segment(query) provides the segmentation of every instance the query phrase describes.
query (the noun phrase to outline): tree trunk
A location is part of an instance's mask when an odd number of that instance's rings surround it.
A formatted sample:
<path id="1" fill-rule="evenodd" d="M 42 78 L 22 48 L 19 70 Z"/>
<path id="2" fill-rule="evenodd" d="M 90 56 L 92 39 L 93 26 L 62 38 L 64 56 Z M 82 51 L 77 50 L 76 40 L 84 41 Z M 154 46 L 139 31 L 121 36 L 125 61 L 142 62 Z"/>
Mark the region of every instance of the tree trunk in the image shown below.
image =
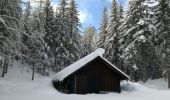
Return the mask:
<path id="1" fill-rule="evenodd" d="M 5 63 L 5 74 L 7 74 L 8 70 L 8 65 L 9 64 Z"/>
<path id="2" fill-rule="evenodd" d="M 22 66 L 24 63 L 23 58 L 22 60 Z"/>
<path id="3" fill-rule="evenodd" d="M 147 80 L 146 70 L 144 70 L 143 77 L 143 82 L 145 83 Z"/>
<path id="4" fill-rule="evenodd" d="M 3 68 L 2 77 L 6 76 L 5 75 L 5 61 L 3 64 Z"/>
<path id="5" fill-rule="evenodd" d="M 168 88 L 170 88 L 170 68 L 168 68 Z"/>
<path id="6" fill-rule="evenodd" d="M 33 67 L 32 71 L 33 69 L 32 76 L 32 80 L 34 80 L 34 76 L 35 70 L 35 65 L 33 63 Z"/>
<path id="7" fill-rule="evenodd" d="M 59 64 L 60 66 L 59 70 L 63 69 L 60 67 L 62 66 L 61 59 L 61 54 L 59 58 L 60 58 L 59 62 L 60 60 Z"/>
<path id="8" fill-rule="evenodd" d="M 66 64 L 64 63 L 66 62 L 65 58 L 63 58 L 64 64 L 62 69 L 65 68 Z"/>
<path id="9" fill-rule="evenodd" d="M 46 65 L 43 64 L 42 67 L 43 65 L 43 75 L 45 73 L 46 69 Z"/>
<path id="10" fill-rule="evenodd" d="M 57 66 L 57 63 L 56 54 L 55 57 L 54 65 Z"/>

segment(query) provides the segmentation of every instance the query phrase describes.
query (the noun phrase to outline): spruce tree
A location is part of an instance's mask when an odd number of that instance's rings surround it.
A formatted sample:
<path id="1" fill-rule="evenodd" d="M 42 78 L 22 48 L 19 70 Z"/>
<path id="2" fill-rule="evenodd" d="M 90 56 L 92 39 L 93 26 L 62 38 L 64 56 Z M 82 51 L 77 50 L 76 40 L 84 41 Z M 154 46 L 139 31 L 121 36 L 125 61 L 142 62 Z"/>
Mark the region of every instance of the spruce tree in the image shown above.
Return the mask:
<path id="1" fill-rule="evenodd" d="M 122 29 L 123 24 L 124 20 L 124 10 L 122 5 L 119 5 L 118 7 L 118 11 L 119 25 L 119 31 L 118 29 L 119 33 L 119 45 L 120 43 L 119 48 L 119 54 L 120 52 L 119 59 L 119 66 L 118 67 L 122 70 L 124 71 L 124 65 L 123 64 L 124 60 L 120 58 L 122 57 L 121 56 L 123 53 L 123 46 L 124 46 L 122 42 L 124 33 L 123 33 L 121 29 Z"/>
<path id="2" fill-rule="evenodd" d="M 69 33 L 68 41 L 69 39 L 69 44 L 67 48 L 67 49 L 69 52 L 69 60 L 70 60 L 68 64 L 68 65 L 71 64 L 79 59 L 80 59 L 81 55 L 80 54 L 82 50 L 81 45 L 81 38 L 79 33 L 80 33 L 79 27 L 80 29 L 80 24 L 78 16 L 79 15 L 78 12 L 77 5 L 75 1 L 76 0 L 71 0 L 69 4 L 68 10 L 68 14 L 69 18 L 68 17 L 69 25 L 69 31 L 68 35 Z"/>
<path id="3" fill-rule="evenodd" d="M 45 46 L 44 37 L 46 33 L 45 28 L 45 15 L 43 6 L 44 4 L 41 0 L 38 6 L 35 10 L 33 14 L 33 19 L 31 25 L 32 23 L 32 28 L 30 36 L 31 38 L 28 39 L 29 44 L 28 49 L 29 47 L 29 53 L 28 55 L 30 59 L 29 58 L 29 62 L 32 66 L 33 73 L 32 74 L 32 80 L 34 80 L 34 73 L 37 72 L 43 75 L 44 75 L 45 72 L 46 74 L 46 67 L 48 64 L 48 57 L 45 51 Z"/>
<path id="4" fill-rule="evenodd" d="M 70 37 L 69 32 L 70 32 L 69 29 L 68 12 L 68 2 L 65 1 L 67 0 L 60 0 L 59 7 L 57 8 L 58 12 L 57 11 L 54 24 L 54 33 L 53 33 L 54 35 L 52 41 L 53 39 L 52 53 L 53 51 L 54 57 L 54 61 L 53 70 L 58 71 L 62 69 L 66 66 L 67 66 L 69 61 L 68 57 L 69 59 L 69 54 L 67 48 L 69 44 L 69 35 Z"/>
<path id="5" fill-rule="evenodd" d="M 165 67 L 161 69 L 164 69 L 163 72 L 167 72 L 168 74 L 168 80 L 170 80 L 170 78 L 169 71 L 168 73 L 170 66 L 169 68 L 170 62 L 169 63 L 170 53 L 170 27 L 169 29 L 170 25 L 170 12 L 169 14 L 170 9 L 169 0 L 161 0 L 158 2 L 160 2 L 158 6 L 158 12 L 155 14 L 157 15 L 155 20 L 156 32 L 155 31 L 157 39 L 156 40 L 158 41 L 156 41 L 158 45 L 159 48 L 163 48 L 164 49 L 159 49 L 160 52 L 161 50 L 161 57 L 163 60 L 162 66 Z M 170 89 L 170 81 L 168 81 L 169 83 L 169 85 L 168 85 Z"/>
<path id="6" fill-rule="evenodd" d="M 141 2 L 138 1 L 140 0 L 132 0 L 130 1 L 129 2 L 129 7 L 127 13 L 127 14 L 124 19 L 124 21 L 125 21 L 121 27 L 121 34 L 123 35 L 121 43 L 122 44 L 123 54 L 122 53 L 121 58 L 124 62 L 124 71 L 126 71 L 126 73 L 132 76 L 131 74 L 134 73 L 132 69 L 133 69 L 132 66 L 136 66 L 134 61 L 133 61 L 131 52 L 128 48 L 130 43 L 133 43 L 134 37 L 133 39 L 133 34 L 135 34 L 136 29 L 137 31 L 136 26 L 137 24 L 140 20 L 142 14 L 141 13 Z"/>
<path id="7" fill-rule="evenodd" d="M 157 77 L 154 73 L 158 71 L 154 69 L 159 69 L 157 62 L 157 57 L 153 43 L 151 37 L 152 37 L 151 25 L 150 21 L 144 12 L 146 12 L 144 8 L 143 10 L 143 4 L 142 6 L 143 1 L 141 0 L 134 0 L 130 1 L 130 7 L 123 26 L 124 34 L 124 52 L 122 56 L 120 57 L 124 58 L 125 64 L 128 74 L 130 74 L 133 80 L 134 79 L 136 81 L 141 80 L 145 82 L 147 79 Z M 125 32 L 126 31 L 128 32 Z M 153 71 L 150 71 L 151 70 Z"/>
<path id="8" fill-rule="evenodd" d="M 46 33 L 44 37 L 44 38 L 46 45 L 45 44 L 46 48 L 45 46 L 46 50 L 46 53 L 49 53 L 51 51 L 47 50 L 53 46 L 51 45 L 53 41 L 52 40 L 53 35 L 54 23 L 54 15 L 53 6 L 51 5 L 51 1 L 50 0 L 46 0 L 45 6 L 44 9 L 44 13 L 45 19 L 44 26 Z"/>
<path id="9" fill-rule="evenodd" d="M 106 37 L 105 47 L 106 49 L 106 53 L 105 57 L 112 63 L 117 66 L 118 66 L 120 53 L 119 45 L 120 47 L 119 40 L 119 22 L 117 4 L 115 0 L 113 0 L 112 3 L 111 10 L 111 14 L 109 20 L 109 22 L 107 28 L 108 33 Z"/>
<path id="10" fill-rule="evenodd" d="M 108 7 L 104 6 L 103 13 L 101 20 L 99 31 L 99 38 L 97 44 L 99 49 L 100 48 L 104 48 L 106 39 L 106 36 L 108 33 L 106 29 L 108 25 L 108 15 L 107 8 Z"/>

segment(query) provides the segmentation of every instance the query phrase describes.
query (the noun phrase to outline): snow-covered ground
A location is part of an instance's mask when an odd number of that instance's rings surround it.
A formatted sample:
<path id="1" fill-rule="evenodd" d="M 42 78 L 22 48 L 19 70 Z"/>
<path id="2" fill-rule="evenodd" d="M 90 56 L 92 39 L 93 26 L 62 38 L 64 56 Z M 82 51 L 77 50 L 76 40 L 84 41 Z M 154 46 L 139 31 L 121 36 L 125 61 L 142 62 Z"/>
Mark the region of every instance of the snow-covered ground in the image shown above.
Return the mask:
<path id="1" fill-rule="evenodd" d="M 146 82 L 148 83 L 143 84 L 128 82 L 122 82 L 122 89 L 123 89 L 121 93 L 117 93 L 97 94 L 78 95 L 74 94 L 63 94 L 59 92 L 58 92 L 52 87 L 51 83 L 51 79 L 48 77 L 43 77 L 36 74 L 35 77 L 35 81 L 31 81 L 31 70 L 25 68 L 18 64 L 15 65 L 18 67 L 14 67 L 10 68 L 9 72 L 4 79 L 0 78 L 0 100 L 170 100 L 170 91 L 167 87 L 167 83 L 162 79 L 154 80 L 150 80 Z"/>
<path id="2" fill-rule="evenodd" d="M 167 81 L 164 80 L 166 79 L 161 78 L 163 79 L 150 80 L 149 80 L 144 84 L 145 86 L 159 90 L 168 90 L 167 86 L 168 87 Z"/>

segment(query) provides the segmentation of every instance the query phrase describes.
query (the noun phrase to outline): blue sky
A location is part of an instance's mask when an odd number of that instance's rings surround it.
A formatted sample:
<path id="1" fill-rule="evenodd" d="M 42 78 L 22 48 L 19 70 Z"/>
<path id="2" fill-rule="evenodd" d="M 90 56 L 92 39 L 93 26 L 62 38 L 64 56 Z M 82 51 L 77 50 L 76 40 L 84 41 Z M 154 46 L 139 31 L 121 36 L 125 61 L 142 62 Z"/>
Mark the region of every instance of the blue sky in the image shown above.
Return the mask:
<path id="1" fill-rule="evenodd" d="M 79 17 L 82 24 L 83 29 L 84 28 L 90 25 L 95 26 L 96 29 L 98 30 L 100 24 L 100 20 L 102 15 L 103 8 L 105 4 L 107 5 L 108 9 L 110 9 L 111 1 L 113 0 L 76 0 L 77 4 L 78 4 L 78 8 L 80 12 L 80 16 Z M 119 4 L 120 3 L 122 5 L 127 6 L 127 4 L 128 0 L 117 0 Z M 54 3 L 56 3 L 59 1 L 57 0 L 53 0 Z"/>
<path id="2" fill-rule="evenodd" d="M 103 8 L 105 4 L 107 5 L 108 9 L 110 9 L 111 1 L 113 0 L 77 0 L 78 7 L 80 12 L 80 19 L 82 23 L 83 28 L 84 27 L 86 27 L 90 25 L 97 27 L 95 28 L 98 29 L 100 24 L 102 14 Z M 118 0 L 119 3 L 125 6 L 127 5 L 127 0 Z"/>
<path id="3" fill-rule="evenodd" d="M 78 5 L 79 14 L 80 22 L 82 23 L 82 27 L 84 28 L 90 25 L 95 26 L 96 29 L 98 30 L 100 24 L 100 20 L 102 15 L 102 12 L 104 4 L 106 4 L 108 8 L 109 9 L 110 9 L 111 1 L 113 0 L 76 0 L 76 1 Z M 127 4 L 128 0 L 117 0 L 119 4 L 124 5 L 122 6 L 127 6 Z M 56 7 L 59 1 L 60 0 L 52 0 L 54 7 Z M 32 1 L 36 1 L 34 0 L 29 0 Z M 23 0 L 25 1 L 27 0 Z"/>

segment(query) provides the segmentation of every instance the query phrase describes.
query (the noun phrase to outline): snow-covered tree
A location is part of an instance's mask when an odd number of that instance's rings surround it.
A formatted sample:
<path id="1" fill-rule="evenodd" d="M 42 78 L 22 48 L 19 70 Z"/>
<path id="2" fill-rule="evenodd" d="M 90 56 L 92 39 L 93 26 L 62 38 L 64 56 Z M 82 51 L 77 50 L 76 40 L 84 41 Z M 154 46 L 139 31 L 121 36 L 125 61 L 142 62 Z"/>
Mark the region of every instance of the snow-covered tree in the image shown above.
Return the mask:
<path id="1" fill-rule="evenodd" d="M 117 7 L 118 8 L 116 1 L 117 0 L 112 0 L 111 10 L 111 14 L 109 20 L 108 27 L 107 25 L 107 30 L 108 34 L 106 35 L 106 39 L 105 44 L 106 52 L 105 57 L 112 63 L 117 66 L 118 66 L 120 53 L 119 45 L 120 47 L 119 38 L 119 15 Z"/>
<path id="2" fill-rule="evenodd" d="M 5 73 L 7 73 L 8 66 L 10 65 L 12 59 L 17 56 L 20 56 L 20 49 L 21 43 L 20 39 L 21 33 L 21 26 L 22 28 L 20 17 L 21 19 L 21 10 L 22 12 L 20 5 L 20 0 L 12 0 L 14 1 L 8 0 L 1 0 L 0 5 L 0 55 L 3 60 L 3 70 L 2 77 L 4 77 Z"/>
<path id="3" fill-rule="evenodd" d="M 34 17 L 30 19 L 33 19 L 29 21 L 31 25 L 31 29 L 30 32 L 26 33 L 28 34 L 28 37 L 23 40 L 26 42 L 27 50 L 27 63 L 28 63 L 33 66 L 32 69 L 33 69 L 32 80 L 34 80 L 34 73 L 37 72 L 44 75 L 44 72 L 45 74 L 47 70 L 46 67 L 49 66 L 48 57 L 46 50 L 45 52 L 46 48 L 46 44 L 44 40 L 44 38 L 46 34 L 45 25 L 46 25 L 45 23 L 46 19 L 44 18 L 46 18 L 46 14 L 45 14 L 42 1 L 41 0 L 39 4 L 33 13 L 34 14 L 30 16 Z"/>
<path id="4" fill-rule="evenodd" d="M 68 65 L 71 64 L 77 60 L 80 59 L 82 50 L 81 37 L 79 33 L 80 33 L 80 29 L 79 31 L 80 26 L 80 22 L 78 16 L 79 16 L 78 11 L 77 5 L 75 1 L 76 0 L 71 0 L 68 6 L 69 6 L 68 9 L 68 18 L 69 16 L 68 20 L 69 24 L 68 25 L 69 29 L 69 33 L 67 34 L 69 34 L 68 39 L 69 37 L 69 47 L 68 45 L 67 49 L 69 52 L 69 57 L 70 61 L 69 61 Z"/>
<path id="5" fill-rule="evenodd" d="M 169 64 L 170 66 L 170 12 L 169 14 L 170 8 L 170 4 L 169 0 L 161 0 L 159 1 L 158 10 L 156 14 L 154 23 L 156 28 L 156 33 L 155 31 L 156 38 L 157 39 L 155 39 L 158 46 L 158 48 L 161 53 L 161 55 L 160 55 L 163 60 L 162 59 L 163 63 L 162 64 L 163 68 L 163 72 L 165 72 L 169 73 L 168 70 L 170 68 Z M 170 80 L 170 74 L 168 76 L 168 80 Z M 169 89 L 170 87 L 170 81 L 169 82 Z"/>
<path id="6" fill-rule="evenodd" d="M 69 54 L 67 50 L 67 48 L 69 45 L 69 35 L 70 37 L 69 32 L 70 32 L 69 28 L 68 11 L 68 2 L 65 1 L 67 0 L 60 0 L 60 2 L 58 6 L 57 11 L 55 18 L 53 36 L 52 42 L 53 40 L 52 47 L 53 48 L 51 48 L 54 55 L 54 60 L 53 58 L 54 64 L 52 65 L 53 69 L 53 70 L 58 71 L 62 69 L 66 66 L 68 65 L 66 64 L 69 60 Z"/>
<path id="7" fill-rule="evenodd" d="M 54 15 L 53 6 L 51 5 L 51 1 L 50 0 L 46 0 L 46 5 L 45 3 L 44 11 L 45 19 L 44 26 L 46 33 L 44 37 L 45 43 L 46 53 L 48 53 L 50 57 L 51 54 L 49 49 L 53 46 L 51 45 L 53 41 L 52 40 L 53 36 L 54 22 Z"/>
<path id="8" fill-rule="evenodd" d="M 145 82 L 147 79 L 151 78 L 155 78 L 159 76 L 159 72 L 158 75 L 154 74 L 159 71 L 159 67 L 157 63 L 157 57 L 153 42 L 152 43 L 152 39 L 153 31 L 152 33 L 153 26 L 150 21 L 145 12 L 147 12 L 143 7 L 143 5 L 144 1 L 140 0 L 131 0 L 130 3 L 130 7 L 127 15 L 125 19 L 125 23 L 123 25 L 123 29 L 124 35 L 123 39 L 124 47 L 124 52 L 122 56 L 120 56 L 124 59 L 125 63 L 125 66 L 127 70 L 134 80 L 136 81 L 140 79 Z"/>
<path id="9" fill-rule="evenodd" d="M 99 48 L 104 48 L 104 45 L 106 44 L 104 44 L 106 40 L 106 37 L 108 33 L 106 29 L 108 25 L 108 15 L 107 8 L 108 7 L 104 6 L 103 13 L 101 20 L 99 31 L 99 38 L 97 44 Z"/>
<path id="10" fill-rule="evenodd" d="M 124 63 L 124 72 L 125 70 L 127 74 L 129 74 L 133 73 L 132 66 L 135 66 L 134 68 L 135 68 L 136 71 L 136 66 L 135 64 L 133 60 L 131 60 L 132 58 L 131 51 L 127 48 L 131 46 L 128 45 L 133 42 L 134 38 L 133 37 L 133 33 L 134 35 L 137 29 L 136 28 L 137 23 L 139 22 L 142 15 L 141 12 L 141 0 L 139 3 L 139 0 L 132 0 L 130 1 L 129 2 L 129 6 L 127 14 L 124 19 L 124 21 L 125 21 L 121 27 L 121 33 L 123 36 L 123 38 L 121 40 L 121 45 L 122 43 L 121 47 L 123 51 L 123 54 L 121 55 L 121 59 L 123 59 Z"/>

